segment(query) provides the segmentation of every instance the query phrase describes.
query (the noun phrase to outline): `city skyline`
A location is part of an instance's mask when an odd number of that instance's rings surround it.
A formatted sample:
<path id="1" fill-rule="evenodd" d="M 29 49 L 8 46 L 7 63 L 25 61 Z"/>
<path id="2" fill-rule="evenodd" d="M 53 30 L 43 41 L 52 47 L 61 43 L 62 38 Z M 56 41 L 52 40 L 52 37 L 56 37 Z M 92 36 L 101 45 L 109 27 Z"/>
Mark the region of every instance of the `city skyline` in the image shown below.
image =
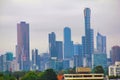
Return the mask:
<path id="1" fill-rule="evenodd" d="M 0 8 L 1 9 L 0 14 L 0 40 L 1 38 L 0 47 L 0 53 L 1 53 L 5 51 L 11 51 L 15 53 L 15 47 L 17 43 L 17 23 L 19 23 L 21 21 L 25 21 L 30 24 L 30 51 L 35 48 L 39 49 L 40 53 L 45 52 L 46 52 L 49 50 L 48 45 L 48 33 L 53 32 L 55 32 L 57 37 L 57 40 L 62 40 L 63 42 L 63 29 L 65 26 L 69 26 L 71 29 L 71 31 L 72 41 L 81 43 L 81 38 L 84 34 L 84 15 L 83 11 L 85 7 L 89 7 L 91 10 L 91 28 L 94 29 L 95 32 L 94 36 L 98 35 L 96 33 L 99 32 L 104 35 L 107 36 L 107 48 L 108 52 L 112 46 L 120 44 L 119 39 L 120 41 L 119 34 L 119 29 L 120 24 L 119 21 L 120 17 L 119 6 L 120 1 L 118 0 L 105 0 L 107 1 L 101 0 L 96 0 L 98 1 L 93 0 L 89 1 L 90 0 L 83 1 L 85 0 L 75 0 L 77 1 L 67 0 L 65 1 L 61 0 L 55 1 L 53 0 L 50 2 L 46 0 L 45 1 L 41 0 L 42 1 L 36 0 L 37 1 L 29 0 L 31 1 L 17 0 L 12 0 L 10 1 L 6 0 L 2 0 L 0 4 L 1 5 Z"/>

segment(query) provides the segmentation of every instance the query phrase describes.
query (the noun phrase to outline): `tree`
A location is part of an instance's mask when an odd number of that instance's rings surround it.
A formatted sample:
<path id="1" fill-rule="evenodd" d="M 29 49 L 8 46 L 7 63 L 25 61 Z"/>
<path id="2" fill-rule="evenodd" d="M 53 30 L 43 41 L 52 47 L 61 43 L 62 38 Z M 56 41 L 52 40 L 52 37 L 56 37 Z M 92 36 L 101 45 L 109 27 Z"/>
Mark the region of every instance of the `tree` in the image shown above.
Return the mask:
<path id="1" fill-rule="evenodd" d="M 40 75 L 39 80 L 57 80 L 57 76 L 53 69 L 49 69 L 45 70 L 45 72 L 41 73 L 41 77 Z"/>
<path id="2" fill-rule="evenodd" d="M 104 70 L 102 66 L 97 66 L 93 69 L 93 73 L 103 73 L 104 75 Z"/>
<path id="3" fill-rule="evenodd" d="M 4 76 L 1 72 L 0 75 L 0 80 L 4 80 Z"/>
<path id="4" fill-rule="evenodd" d="M 20 80 L 20 77 L 22 77 L 27 73 L 24 71 L 15 71 L 17 72 L 13 72 L 12 75 L 18 80 Z"/>
<path id="5" fill-rule="evenodd" d="M 20 79 L 23 80 L 37 80 L 38 77 L 37 74 L 34 72 L 31 71 L 27 73 Z"/>
<path id="6" fill-rule="evenodd" d="M 6 80 L 16 80 L 16 78 L 10 74 L 4 74 L 4 75 L 3 79 Z M 0 78 L 0 80 L 1 80 L 1 79 Z"/>

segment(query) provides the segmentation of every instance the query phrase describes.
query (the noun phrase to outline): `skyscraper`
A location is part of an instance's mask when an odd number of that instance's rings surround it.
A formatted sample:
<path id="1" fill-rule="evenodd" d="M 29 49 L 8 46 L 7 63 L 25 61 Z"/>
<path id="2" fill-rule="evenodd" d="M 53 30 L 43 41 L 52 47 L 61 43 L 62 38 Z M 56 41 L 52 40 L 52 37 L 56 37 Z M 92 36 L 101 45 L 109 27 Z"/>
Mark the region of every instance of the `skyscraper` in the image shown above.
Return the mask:
<path id="1" fill-rule="evenodd" d="M 96 41 L 97 39 L 96 43 L 97 41 L 97 48 L 98 52 L 102 53 L 106 53 L 106 36 L 104 36 L 99 33 L 97 33 Z"/>
<path id="2" fill-rule="evenodd" d="M 40 70 L 40 55 L 38 53 L 38 49 L 33 49 L 32 52 L 32 70 Z"/>
<path id="3" fill-rule="evenodd" d="M 92 54 L 92 68 L 93 68 L 100 65 L 105 69 L 103 70 L 107 69 L 107 54 L 99 53 L 94 53 L 96 54 Z"/>
<path id="4" fill-rule="evenodd" d="M 114 64 L 115 64 L 116 61 L 120 61 L 120 46 L 113 46 L 110 53 L 110 57 L 113 65 Z"/>
<path id="5" fill-rule="evenodd" d="M 16 56 L 17 60 L 20 65 L 20 70 L 22 70 L 26 71 L 30 70 L 30 63 L 29 48 L 29 24 L 25 22 L 21 22 L 17 24 L 17 43 L 16 50 L 17 48 L 16 53 L 17 51 Z"/>
<path id="6" fill-rule="evenodd" d="M 5 66 L 4 67 L 5 71 L 12 71 L 11 63 L 13 60 L 13 53 L 11 52 L 6 52 L 5 57 Z"/>
<path id="7" fill-rule="evenodd" d="M 12 61 L 13 59 L 13 53 L 11 52 L 6 52 L 5 56 L 6 54 L 6 60 L 8 61 Z"/>
<path id="8" fill-rule="evenodd" d="M 50 57 L 53 58 L 54 57 L 55 58 L 56 57 L 57 59 L 56 46 L 56 36 L 54 32 L 51 32 L 49 35 L 49 49 Z"/>
<path id="9" fill-rule="evenodd" d="M 1 72 L 5 71 L 6 65 L 6 59 L 5 55 L 0 55 L 0 72 Z"/>
<path id="10" fill-rule="evenodd" d="M 74 66 L 79 67 L 77 66 L 82 66 L 83 64 L 83 54 L 82 56 L 83 49 L 81 44 L 74 44 Z"/>
<path id="11" fill-rule="evenodd" d="M 56 41 L 56 52 L 58 60 L 63 60 L 63 45 L 62 41 Z"/>
<path id="12" fill-rule="evenodd" d="M 85 25 L 85 35 L 84 40 L 85 38 L 85 44 L 84 42 L 85 46 L 85 51 L 84 55 L 87 59 L 87 66 L 90 67 L 92 66 L 92 59 L 91 59 L 93 51 L 94 51 L 94 47 L 93 42 L 94 44 L 93 39 L 93 35 L 94 33 L 92 28 L 91 30 L 90 21 L 90 16 L 91 12 L 90 8 L 85 8 L 84 11 Z"/>
<path id="13" fill-rule="evenodd" d="M 64 30 L 64 59 L 71 59 L 72 58 L 74 53 L 73 48 L 73 41 L 71 41 L 71 29 L 69 27 L 65 27 Z"/>

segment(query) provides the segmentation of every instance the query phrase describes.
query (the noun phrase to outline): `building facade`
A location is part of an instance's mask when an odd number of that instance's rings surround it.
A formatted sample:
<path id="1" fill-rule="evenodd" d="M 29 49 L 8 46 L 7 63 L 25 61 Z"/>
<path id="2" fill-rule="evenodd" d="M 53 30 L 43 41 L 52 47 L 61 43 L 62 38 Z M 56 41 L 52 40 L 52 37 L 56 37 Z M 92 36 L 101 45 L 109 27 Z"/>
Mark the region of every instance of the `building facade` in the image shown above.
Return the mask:
<path id="1" fill-rule="evenodd" d="M 109 68 L 109 76 L 120 76 L 120 61 L 118 62 L 117 60 L 114 65 L 110 65 Z"/>
<path id="2" fill-rule="evenodd" d="M 63 45 L 62 41 L 56 41 L 56 49 L 57 59 L 59 60 L 63 60 Z"/>
<path id="3" fill-rule="evenodd" d="M 81 44 L 74 44 L 74 66 L 78 67 L 81 66 L 82 68 L 83 64 L 83 56 L 82 51 L 83 53 L 83 48 Z"/>
<path id="4" fill-rule="evenodd" d="M 32 70 L 39 70 L 40 72 L 40 63 L 41 65 L 40 55 L 38 53 L 38 49 L 33 49 L 32 52 Z"/>
<path id="5" fill-rule="evenodd" d="M 85 37 L 82 38 L 85 40 L 84 45 L 85 50 L 84 48 L 85 51 L 83 51 L 84 53 L 84 57 L 86 57 L 87 61 L 87 65 L 88 67 L 92 67 L 92 62 L 91 64 L 92 60 L 92 56 L 94 49 L 94 40 L 92 39 L 94 39 L 93 35 L 94 35 L 93 29 L 91 29 L 90 22 L 90 18 L 91 12 L 90 8 L 85 8 L 84 11 L 85 27 Z"/>
<path id="6" fill-rule="evenodd" d="M 49 49 L 50 57 L 56 57 L 57 59 L 56 46 L 56 36 L 54 32 L 51 32 L 49 35 Z"/>
<path id="7" fill-rule="evenodd" d="M 98 52 L 103 53 L 107 54 L 106 53 L 106 36 L 104 36 L 99 33 L 97 33 L 96 42 L 97 42 L 96 45 L 97 43 L 97 48 Z"/>
<path id="8" fill-rule="evenodd" d="M 29 42 L 29 24 L 25 22 L 21 22 L 17 24 L 17 43 L 16 50 L 17 48 L 16 53 L 16 57 L 17 61 L 20 65 L 20 70 L 29 71 L 30 69 L 30 60 L 29 45 L 30 45 Z"/>
<path id="9" fill-rule="evenodd" d="M 64 80 L 104 80 L 104 74 L 64 74 Z"/>
<path id="10" fill-rule="evenodd" d="M 96 67 L 97 66 L 102 66 L 105 71 L 107 68 L 107 54 L 97 53 L 94 54 L 92 54 L 92 68 Z"/>
<path id="11" fill-rule="evenodd" d="M 72 58 L 74 53 L 73 50 L 73 41 L 71 41 L 71 29 L 69 27 L 65 27 L 64 30 L 64 59 L 71 59 Z"/>
<path id="12" fill-rule="evenodd" d="M 115 61 L 120 61 L 120 46 L 113 46 L 110 52 L 111 64 L 115 64 Z"/>

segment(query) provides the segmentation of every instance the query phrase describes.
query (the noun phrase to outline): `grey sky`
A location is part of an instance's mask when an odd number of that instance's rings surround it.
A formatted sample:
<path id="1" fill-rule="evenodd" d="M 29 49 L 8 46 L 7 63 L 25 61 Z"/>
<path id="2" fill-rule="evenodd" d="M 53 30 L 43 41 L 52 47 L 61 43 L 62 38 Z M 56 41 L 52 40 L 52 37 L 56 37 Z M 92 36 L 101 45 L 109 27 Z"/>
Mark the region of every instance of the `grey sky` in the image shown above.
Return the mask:
<path id="1" fill-rule="evenodd" d="M 72 31 L 72 39 L 74 42 L 78 42 L 81 43 L 81 36 L 85 35 L 84 34 L 84 16 L 83 11 L 85 7 L 87 7 L 91 8 L 91 27 L 94 29 L 95 35 L 96 38 L 96 32 L 98 31 L 102 34 L 107 36 L 107 42 L 108 52 L 112 46 L 116 45 L 120 45 L 120 36 L 119 38 L 120 30 L 120 9 L 119 11 L 120 5 L 120 0 L 0 0 L 0 53 L 7 51 L 11 51 L 15 53 L 15 46 L 17 42 L 17 29 L 16 25 L 21 21 L 25 21 L 30 24 L 30 41 L 31 49 L 36 48 L 38 48 L 40 53 L 48 51 L 48 33 L 52 32 L 52 31 L 56 33 L 57 40 L 63 40 L 63 28 L 66 26 L 70 26 L 70 27 Z"/>

